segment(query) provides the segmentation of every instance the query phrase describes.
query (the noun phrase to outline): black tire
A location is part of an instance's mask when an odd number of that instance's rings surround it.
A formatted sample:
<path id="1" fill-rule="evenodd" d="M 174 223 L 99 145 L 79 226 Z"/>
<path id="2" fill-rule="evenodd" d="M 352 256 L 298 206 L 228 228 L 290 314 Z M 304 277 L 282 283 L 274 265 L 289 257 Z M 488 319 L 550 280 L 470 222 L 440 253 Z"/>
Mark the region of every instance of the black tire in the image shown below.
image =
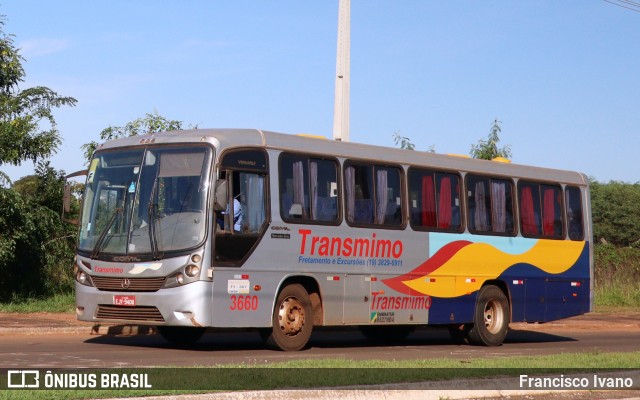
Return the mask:
<path id="1" fill-rule="evenodd" d="M 469 344 L 469 330 L 471 329 L 471 325 L 466 324 L 464 325 L 457 325 L 449 325 L 448 328 L 449 333 L 454 344 Z"/>
<path id="2" fill-rule="evenodd" d="M 507 334 L 510 320 L 510 313 L 508 299 L 500 288 L 492 285 L 488 285 L 480 289 L 477 299 L 474 315 L 474 324 L 468 334 L 470 343 L 475 345 L 494 346 L 498 346 L 502 344 Z"/>
<path id="3" fill-rule="evenodd" d="M 285 351 L 295 351 L 300 350 L 306 346 L 311 335 L 313 326 L 313 311 L 309 295 L 303 286 L 299 284 L 292 284 L 284 287 L 279 294 L 274 309 L 272 320 L 272 328 L 267 334 L 263 331 L 262 335 L 267 345 L 272 348 Z"/>
<path id="4" fill-rule="evenodd" d="M 399 342 L 406 339 L 415 329 L 415 326 L 399 325 L 377 326 L 363 325 L 359 327 L 362 334 L 368 339 L 373 341 L 390 343 Z"/>
<path id="5" fill-rule="evenodd" d="M 206 328 L 194 327 L 165 326 L 158 326 L 157 329 L 161 336 L 166 340 L 174 344 L 181 345 L 190 345 L 196 343 L 206 331 Z"/>

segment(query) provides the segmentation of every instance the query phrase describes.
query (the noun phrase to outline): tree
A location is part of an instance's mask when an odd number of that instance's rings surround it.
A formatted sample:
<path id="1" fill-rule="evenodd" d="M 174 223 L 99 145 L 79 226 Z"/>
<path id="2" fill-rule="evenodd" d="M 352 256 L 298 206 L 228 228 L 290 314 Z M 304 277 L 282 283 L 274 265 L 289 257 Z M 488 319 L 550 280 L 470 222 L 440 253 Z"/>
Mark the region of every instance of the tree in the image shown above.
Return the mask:
<path id="1" fill-rule="evenodd" d="M 415 150 L 415 145 L 411 142 L 409 138 L 401 136 L 398 132 L 394 132 L 394 143 L 402 149 L 411 150 Z"/>
<path id="2" fill-rule="evenodd" d="M 116 127 L 110 126 L 104 129 L 100 134 L 100 139 L 104 141 L 143 134 L 177 130 L 182 129 L 182 122 L 168 119 L 160 115 L 155 109 L 153 113 L 147 113 L 144 117 L 136 119 L 120 127 Z M 84 151 L 85 161 L 89 162 L 93 153 L 98 148 L 98 142 L 92 141 L 81 146 Z"/>
<path id="3" fill-rule="evenodd" d="M 606 242 L 618 247 L 633 247 L 640 248 L 640 183 L 632 184 L 614 181 L 604 184 L 591 181 L 590 186 L 592 209 L 592 217 L 595 243 Z"/>
<path id="4" fill-rule="evenodd" d="M 500 142 L 499 135 L 501 131 L 501 122 L 496 119 L 495 118 L 488 136 L 487 140 L 482 139 L 476 144 L 471 146 L 470 155 L 474 158 L 478 159 L 491 160 L 497 157 L 502 157 L 508 159 L 512 157 L 510 146 L 508 145 L 498 149 L 498 143 Z"/>
<path id="5" fill-rule="evenodd" d="M 14 45 L 13 36 L 5 34 L 3 30 L 5 16 L 0 15 L 0 166 L 5 163 L 19 165 L 24 161 L 29 160 L 36 161 L 47 157 L 56 152 L 61 140 L 53 114 L 52 109 L 64 106 L 73 106 L 78 102 L 74 98 L 60 96 L 51 89 L 41 86 L 19 90 L 19 84 L 24 81 L 25 73 L 22 64 L 24 59 Z M 0 179 L 8 181 L 6 174 L 2 173 Z"/>
<path id="6" fill-rule="evenodd" d="M 415 150 L 415 146 L 408 137 L 400 136 L 399 132 L 394 132 L 394 136 L 393 134 L 395 144 L 401 148 L 399 149 L 411 150 Z M 431 153 L 435 153 L 435 145 L 431 145 L 427 151 Z"/>
<path id="7" fill-rule="evenodd" d="M 72 261 L 77 232 L 75 227 L 60 220 L 60 214 L 65 172 L 53 170 L 47 162 L 39 162 L 35 175 L 23 178 L 16 182 L 13 189 L 0 188 L 0 265 L 0 301 L 11 301 L 36 296 L 46 296 L 58 293 L 68 293 L 73 287 Z"/>

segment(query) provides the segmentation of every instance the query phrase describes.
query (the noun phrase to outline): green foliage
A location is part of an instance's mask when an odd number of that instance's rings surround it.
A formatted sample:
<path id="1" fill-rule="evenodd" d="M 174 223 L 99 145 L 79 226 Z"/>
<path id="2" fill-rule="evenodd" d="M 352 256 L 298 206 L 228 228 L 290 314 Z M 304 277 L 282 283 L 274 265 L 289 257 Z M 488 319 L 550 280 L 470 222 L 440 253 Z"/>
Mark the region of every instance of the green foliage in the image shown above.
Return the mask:
<path id="1" fill-rule="evenodd" d="M 603 184 L 596 182 L 591 182 L 591 194 L 594 236 L 594 241 L 610 243 L 616 246 L 632 246 L 640 249 L 640 183 L 630 184 L 612 181 L 607 184 Z"/>
<path id="2" fill-rule="evenodd" d="M 63 106 L 72 106 L 76 104 L 76 99 L 69 97 L 63 97 L 46 87 L 39 86 L 22 90 L 18 90 L 19 83 L 24 81 L 25 74 L 22 65 L 23 59 L 13 44 L 13 35 L 6 35 L 3 31 L 4 17 L 0 15 L 0 165 L 7 163 L 17 165 L 26 160 L 36 161 L 49 156 L 56 151 L 61 141 L 51 109 Z M 5 174 L 2 181 L 6 181 Z"/>
<path id="3" fill-rule="evenodd" d="M 409 138 L 401 136 L 398 132 L 394 132 L 394 143 L 402 149 L 411 150 L 415 150 L 415 145 L 411 142 Z"/>
<path id="4" fill-rule="evenodd" d="M 61 200 L 64 182 L 64 173 L 56 171 L 46 163 L 39 163 L 36 176 L 22 180 L 24 185 L 19 186 L 19 190 L 24 191 L 26 196 L 14 189 L 0 188 L 0 232 L 4 232 L 0 239 L 0 301 L 4 301 L 69 292 L 73 286 L 71 262 L 75 243 L 76 232 L 75 227 L 60 221 Z"/>
<path id="5" fill-rule="evenodd" d="M 7 313 L 39 313 L 43 312 L 52 313 L 66 313 L 75 311 L 75 294 L 71 291 L 67 291 L 60 294 L 56 294 L 49 296 L 25 298 L 17 295 L 8 301 L 0 302 L 0 312 Z"/>
<path id="6" fill-rule="evenodd" d="M 182 121 L 171 120 L 159 115 L 156 110 L 152 113 L 147 113 L 144 117 L 136 119 L 120 127 L 116 127 L 110 126 L 104 129 L 100 134 L 100 139 L 103 141 L 149 133 L 178 130 L 182 128 Z M 85 160 L 88 165 L 93 153 L 98 148 L 98 142 L 92 141 L 81 146 L 84 151 Z"/>
<path id="7" fill-rule="evenodd" d="M 640 307 L 640 249 L 628 247 L 619 247 L 609 244 L 599 244 L 594 247 L 595 267 L 595 300 L 597 305 L 604 306 L 629 306 Z"/>
<path id="8" fill-rule="evenodd" d="M 470 155 L 474 158 L 478 159 L 491 160 L 497 157 L 502 157 L 508 159 L 512 157 L 510 146 L 508 145 L 498 149 L 498 144 L 500 141 L 499 134 L 501 131 L 501 122 L 495 119 L 493 123 L 487 139 L 482 139 L 476 144 L 471 146 Z"/>

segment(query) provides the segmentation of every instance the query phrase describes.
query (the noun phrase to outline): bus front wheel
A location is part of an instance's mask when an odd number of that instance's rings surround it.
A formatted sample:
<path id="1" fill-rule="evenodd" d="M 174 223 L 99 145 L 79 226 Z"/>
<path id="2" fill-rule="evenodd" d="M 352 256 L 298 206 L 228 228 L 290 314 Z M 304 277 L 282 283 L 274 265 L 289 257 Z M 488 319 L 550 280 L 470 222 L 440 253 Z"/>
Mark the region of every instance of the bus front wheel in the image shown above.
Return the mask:
<path id="1" fill-rule="evenodd" d="M 474 322 L 473 326 L 468 333 L 468 338 L 471 344 L 489 346 L 498 346 L 502 344 L 506 336 L 508 330 L 510 319 L 509 303 L 507 298 L 501 289 L 496 286 L 489 285 L 480 289 L 477 299 L 474 315 Z"/>
<path id="2" fill-rule="evenodd" d="M 266 337 L 266 342 L 269 347 L 285 351 L 296 351 L 305 347 L 311 335 L 314 320 L 313 315 L 313 311 L 309 295 L 303 286 L 299 284 L 292 284 L 284 287 L 279 294 L 274 309 L 272 320 L 272 328 Z"/>

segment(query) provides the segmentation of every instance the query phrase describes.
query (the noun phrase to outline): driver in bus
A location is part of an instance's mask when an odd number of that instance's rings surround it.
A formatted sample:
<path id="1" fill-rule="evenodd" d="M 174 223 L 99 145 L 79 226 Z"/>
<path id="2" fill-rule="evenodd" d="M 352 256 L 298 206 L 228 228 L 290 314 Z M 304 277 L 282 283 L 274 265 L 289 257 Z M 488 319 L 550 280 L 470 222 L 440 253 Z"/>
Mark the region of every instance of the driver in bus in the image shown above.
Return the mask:
<path id="1" fill-rule="evenodd" d="M 243 214 L 243 210 L 241 204 L 237 198 L 234 198 L 233 203 L 233 207 L 234 213 L 233 217 L 234 231 L 240 232 L 242 230 Z M 224 227 L 224 215 L 229 214 L 229 207 L 227 204 L 227 208 L 225 211 L 221 212 L 217 219 L 218 224 L 222 230 Z"/>

